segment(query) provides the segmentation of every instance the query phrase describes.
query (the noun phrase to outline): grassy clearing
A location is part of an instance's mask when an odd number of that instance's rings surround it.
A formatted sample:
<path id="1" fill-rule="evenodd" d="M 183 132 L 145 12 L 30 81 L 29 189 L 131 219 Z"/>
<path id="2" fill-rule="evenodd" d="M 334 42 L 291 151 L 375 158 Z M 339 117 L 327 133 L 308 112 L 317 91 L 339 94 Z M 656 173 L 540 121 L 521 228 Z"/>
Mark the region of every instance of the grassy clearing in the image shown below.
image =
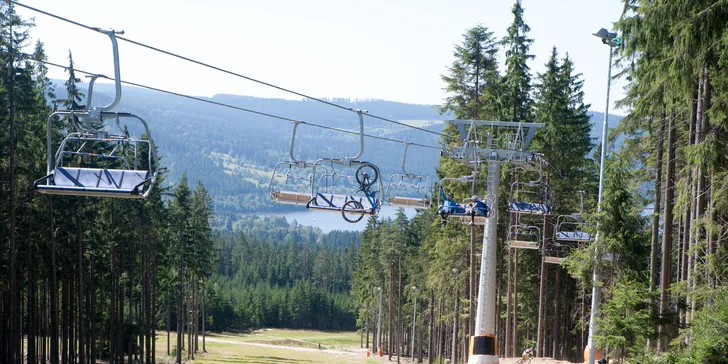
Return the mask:
<path id="1" fill-rule="evenodd" d="M 258 179 L 264 181 L 270 179 L 272 172 L 259 169 L 255 166 L 249 163 L 245 163 L 242 159 L 235 158 L 227 154 L 213 152 L 209 155 L 213 160 L 217 160 L 221 161 L 225 173 L 232 175 L 237 175 L 243 172 L 249 173 L 254 177 L 248 177 L 245 179 L 257 185 L 259 184 Z"/>
<path id="2" fill-rule="evenodd" d="M 271 363 L 344 363 L 378 363 L 377 361 L 367 360 L 364 350 L 359 348 L 359 336 L 353 332 L 328 332 L 301 330 L 266 329 L 247 334 L 240 334 L 226 333 L 209 335 L 206 345 L 207 353 L 203 354 L 197 354 L 194 363 L 260 363 L 264 364 Z M 172 358 L 166 356 L 167 339 L 166 332 L 158 332 L 157 340 L 157 356 L 160 362 L 171 362 Z M 176 337 L 172 332 L 171 337 L 173 351 Z M 319 342 L 323 350 L 317 350 Z M 187 357 L 183 351 L 183 359 Z M 202 345 L 200 337 L 200 351 Z"/>

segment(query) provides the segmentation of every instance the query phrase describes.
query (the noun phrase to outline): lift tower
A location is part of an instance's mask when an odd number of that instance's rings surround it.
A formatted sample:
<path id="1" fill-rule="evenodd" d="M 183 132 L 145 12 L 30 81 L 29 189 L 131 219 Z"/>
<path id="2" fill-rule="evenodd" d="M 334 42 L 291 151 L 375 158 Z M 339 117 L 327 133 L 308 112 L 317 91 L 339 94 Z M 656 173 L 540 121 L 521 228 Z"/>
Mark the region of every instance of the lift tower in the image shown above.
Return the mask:
<path id="1" fill-rule="evenodd" d="M 505 122 L 472 120 L 450 120 L 449 122 L 456 126 L 465 143 L 460 147 L 455 147 L 442 152 L 442 156 L 453 159 L 475 169 L 486 163 L 488 167 L 487 185 L 489 197 L 493 201 L 494 212 L 486 221 L 483 242 L 475 327 L 470 340 L 469 364 L 491 364 L 498 363 L 496 327 L 496 270 L 498 205 L 497 200 L 502 163 L 511 163 L 527 171 L 535 171 L 533 163 L 540 161 L 541 156 L 526 150 L 535 135 L 536 130 L 545 125 L 540 123 Z M 468 135 L 487 135 L 487 140 L 468 140 Z M 479 131 L 477 133 L 468 133 L 468 128 Z"/>

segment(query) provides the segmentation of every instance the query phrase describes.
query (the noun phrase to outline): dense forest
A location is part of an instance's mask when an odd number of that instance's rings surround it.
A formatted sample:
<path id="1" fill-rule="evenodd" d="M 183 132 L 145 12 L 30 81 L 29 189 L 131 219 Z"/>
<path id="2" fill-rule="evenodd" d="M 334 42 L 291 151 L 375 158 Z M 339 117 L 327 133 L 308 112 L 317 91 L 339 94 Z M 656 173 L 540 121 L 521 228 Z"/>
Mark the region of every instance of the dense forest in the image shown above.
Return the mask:
<path id="1" fill-rule="evenodd" d="M 353 308 L 354 303 L 349 293 L 355 255 L 358 251 L 359 232 L 333 231 L 323 235 L 319 229 L 301 226 L 288 222 L 283 218 L 267 218 L 249 217 L 242 220 L 243 226 L 238 232 L 217 232 L 213 240 L 218 256 L 210 287 L 211 321 L 210 329 L 217 331 L 242 330 L 265 327 L 279 327 L 336 330 L 356 330 L 356 321 Z"/>

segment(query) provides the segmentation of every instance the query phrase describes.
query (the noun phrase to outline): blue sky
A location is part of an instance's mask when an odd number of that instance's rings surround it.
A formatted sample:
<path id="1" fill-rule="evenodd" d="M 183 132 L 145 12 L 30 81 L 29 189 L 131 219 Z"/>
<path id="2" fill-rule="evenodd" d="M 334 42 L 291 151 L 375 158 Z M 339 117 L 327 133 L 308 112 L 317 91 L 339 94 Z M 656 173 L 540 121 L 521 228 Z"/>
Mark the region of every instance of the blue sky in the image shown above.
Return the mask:
<path id="1" fill-rule="evenodd" d="M 510 11 L 514 1 L 432 0 L 380 0 L 358 1 L 336 0 L 282 1 L 216 0 L 199 1 L 183 0 L 131 0 L 119 1 L 97 0 L 24 0 L 25 4 L 92 26 L 126 31 L 125 37 L 317 97 L 374 98 L 421 104 L 440 104 L 445 96 L 440 76 L 452 62 L 454 45 L 460 43 L 465 30 L 479 24 L 490 28 L 498 38 L 503 37 L 513 17 Z M 553 46 L 557 47 L 561 56 L 568 52 L 585 81 L 586 100 L 597 111 L 603 111 L 605 106 L 608 48 L 591 35 L 602 27 L 610 29 L 621 13 L 622 3 L 617 0 L 523 0 L 525 22 L 531 27 L 530 37 L 536 39 L 530 51 L 537 57 L 529 64 L 534 73 L 542 71 Z M 177 92 L 203 96 L 225 93 L 262 97 L 295 98 L 291 95 L 152 52 L 120 41 L 122 79 Z M 18 12 L 25 17 L 34 16 L 36 25 L 31 36 L 44 42 L 49 60 L 66 64 L 69 49 L 73 52 L 76 68 L 113 76 L 110 45 L 107 37 L 18 7 Z M 623 96 L 623 83 L 617 82 L 612 89 L 612 101 Z M 53 70 L 52 78 L 66 78 L 62 71 Z"/>

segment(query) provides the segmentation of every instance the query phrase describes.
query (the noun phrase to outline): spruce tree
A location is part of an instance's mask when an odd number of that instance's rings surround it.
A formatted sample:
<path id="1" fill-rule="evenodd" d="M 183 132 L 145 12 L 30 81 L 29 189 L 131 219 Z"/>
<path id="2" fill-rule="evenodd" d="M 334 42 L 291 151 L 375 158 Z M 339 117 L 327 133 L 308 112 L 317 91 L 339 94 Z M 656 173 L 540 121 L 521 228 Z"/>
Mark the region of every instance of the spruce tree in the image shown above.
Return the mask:
<path id="1" fill-rule="evenodd" d="M 533 122 L 533 117 L 531 93 L 531 76 L 528 61 L 536 57 L 528 52 L 533 41 L 528 35 L 530 28 L 524 21 L 523 16 L 524 10 L 521 4 L 521 0 L 517 0 L 512 9 L 514 19 L 501 43 L 505 49 L 506 72 L 503 80 L 504 94 L 504 119 L 519 122 Z"/>
<path id="2" fill-rule="evenodd" d="M 456 45 L 453 53 L 454 59 L 452 66 L 448 68 L 448 74 L 440 76 L 446 85 L 444 89 L 449 95 L 445 100 L 445 104 L 440 107 L 441 112 L 453 112 L 457 118 L 462 119 L 493 118 L 497 119 L 500 114 L 500 101 L 498 97 L 499 87 L 499 77 L 496 56 L 498 49 L 497 43 L 493 37 L 493 33 L 485 27 L 480 25 L 467 30 L 463 37 L 462 45 Z"/>
<path id="3" fill-rule="evenodd" d="M 54 101 L 54 103 L 62 105 L 65 110 L 81 110 L 85 107 L 81 103 L 83 100 L 84 94 L 77 85 L 81 82 L 80 78 L 76 77 L 73 59 L 71 50 L 69 50 L 68 60 L 69 62 L 68 68 L 65 69 L 68 74 L 68 78 L 64 84 L 66 92 L 66 98 Z"/>

